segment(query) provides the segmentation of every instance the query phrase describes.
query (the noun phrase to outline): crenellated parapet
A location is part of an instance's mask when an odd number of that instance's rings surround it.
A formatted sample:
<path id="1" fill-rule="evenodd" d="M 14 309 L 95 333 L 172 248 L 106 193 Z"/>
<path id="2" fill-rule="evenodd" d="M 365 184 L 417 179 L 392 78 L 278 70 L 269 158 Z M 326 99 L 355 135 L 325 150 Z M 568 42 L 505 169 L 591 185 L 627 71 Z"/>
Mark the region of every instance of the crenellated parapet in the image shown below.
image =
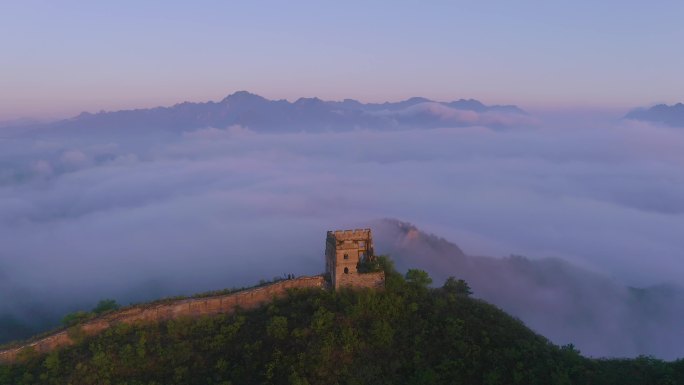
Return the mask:
<path id="1" fill-rule="evenodd" d="M 353 230 L 342 230 L 328 231 L 328 237 L 333 236 L 336 240 L 341 241 L 347 240 L 370 239 L 371 237 L 371 229 L 355 229 Z"/>

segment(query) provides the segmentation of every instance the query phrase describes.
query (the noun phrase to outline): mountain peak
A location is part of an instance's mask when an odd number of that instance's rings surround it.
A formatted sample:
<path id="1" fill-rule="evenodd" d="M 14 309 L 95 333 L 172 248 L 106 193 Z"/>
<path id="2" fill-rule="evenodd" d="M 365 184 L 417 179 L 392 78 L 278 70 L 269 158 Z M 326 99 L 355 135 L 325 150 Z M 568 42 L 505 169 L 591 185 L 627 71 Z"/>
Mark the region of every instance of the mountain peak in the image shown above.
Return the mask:
<path id="1" fill-rule="evenodd" d="M 320 98 L 316 97 L 309 98 L 303 97 L 301 97 L 294 102 L 294 104 L 299 105 L 312 105 L 325 103 Z"/>
<path id="2" fill-rule="evenodd" d="M 428 102 L 432 102 L 432 100 L 422 97 L 412 97 L 408 99 L 407 98 L 406 102 L 415 104 L 420 103 Z"/>
<path id="3" fill-rule="evenodd" d="M 626 114 L 624 118 L 650 122 L 659 123 L 674 127 L 684 127 L 684 104 L 680 103 L 671 105 L 663 104 L 658 104 L 649 108 L 638 108 L 633 110 Z"/>
<path id="4" fill-rule="evenodd" d="M 267 99 L 255 94 L 249 92 L 244 90 L 241 90 L 229 95 L 222 100 L 222 103 L 238 102 L 243 101 L 266 101 Z"/>

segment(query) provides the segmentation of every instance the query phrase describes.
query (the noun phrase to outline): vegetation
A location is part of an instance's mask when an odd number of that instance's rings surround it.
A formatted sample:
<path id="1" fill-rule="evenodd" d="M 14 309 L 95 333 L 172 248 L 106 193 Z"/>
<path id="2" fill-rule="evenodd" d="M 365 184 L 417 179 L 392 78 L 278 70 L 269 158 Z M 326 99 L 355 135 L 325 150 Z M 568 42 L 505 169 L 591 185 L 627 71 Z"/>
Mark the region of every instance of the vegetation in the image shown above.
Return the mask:
<path id="1" fill-rule="evenodd" d="M 68 327 L 76 325 L 84 322 L 93 318 L 95 313 L 90 312 L 78 311 L 76 312 L 70 313 L 64 316 L 62 320 L 62 324 Z"/>
<path id="2" fill-rule="evenodd" d="M 111 299 L 105 299 L 100 301 L 99 301 L 95 308 L 91 311 L 96 315 L 99 315 L 117 310 L 121 307 L 119 305 L 115 300 Z"/>
<path id="3" fill-rule="evenodd" d="M 22 364 L 0 367 L 0 384 L 264 384 L 649 384 L 684 384 L 684 361 L 666 362 L 646 357 L 630 360 L 594 360 L 582 357 L 572 345 L 558 347 L 533 332 L 517 320 L 491 305 L 469 297 L 470 289 L 464 281 L 449 278 L 442 288 L 429 288 L 430 278 L 424 271 L 412 270 L 404 276 L 396 272 L 388 258 L 379 258 L 378 263 L 386 272 L 387 288 L 383 291 L 361 290 L 351 291 L 293 290 L 289 296 L 254 311 L 195 319 L 179 319 L 157 324 L 137 325 L 119 325 L 74 346 L 43 356 L 26 353 Z"/>
<path id="4" fill-rule="evenodd" d="M 453 277 L 449 277 L 445 282 L 443 289 L 444 290 L 449 293 L 462 296 L 469 296 L 473 293 L 467 282 L 461 279 L 457 280 Z"/>
<path id="5" fill-rule="evenodd" d="M 361 273 L 366 273 L 380 271 L 382 268 L 378 259 L 376 258 L 366 258 L 362 260 L 357 264 L 357 270 Z"/>
<path id="6" fill-rule="evenodd" d="M 113 300 L 106 299 L 100 301 L 96 307 L 90 312 L 78 311 L 68 314 L 62 318 L 62 326 L 50 329 L 37 334 L 26 340 L 21 341 L 17 340 L 0 344 L 0 350 L 9 349 L 24 345 L 28 343 L 37 341 L 61 331 L 71 329 L 75 326 L 90 320 L 100 315 L 105 314 L 113 310 L 126 309 L 138 306 L 152 306 L 171 303 L 180 300 L 192 298 L 194 299 L 211 297 L 236 293 L 242 291 L 251 289 L 255 287 L 261 287 L 285 280 L 294 278 L 294 274 L 289 277 L 274 277 L 270 280 L 261 279 L 257 285 L 250 287 L 236 287 L 198 293 L 189 296 L 181 295 L 163 298 L 147 303 L 131 303 L 129 306 L 121 307 Z M 111 309 L 98 313 L 94 312 L 101 303 L 115 304 L 115 309 Z"/>
<path id="7" fill-rule="evenodd" d="M 112 299 L 106 299 L 99 301 L 97 305 L 90 312 L 80 311 L 70 313 L 63 317 L 62 324 L 67 327 L 71 327 L 89 320 L 101 315 L 114 311 L 119 309 L 120 307 L 116 301 Z"/>

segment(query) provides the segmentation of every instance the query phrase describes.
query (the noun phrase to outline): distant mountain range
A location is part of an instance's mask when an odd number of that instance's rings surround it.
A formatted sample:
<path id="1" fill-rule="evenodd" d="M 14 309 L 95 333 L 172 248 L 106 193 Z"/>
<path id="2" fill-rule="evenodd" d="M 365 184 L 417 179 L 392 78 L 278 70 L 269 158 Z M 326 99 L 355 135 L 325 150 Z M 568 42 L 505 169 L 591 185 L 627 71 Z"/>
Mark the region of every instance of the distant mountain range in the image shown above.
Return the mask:
<path id="1" fill-rule="evenodd" d="M 73 118 L 39 126 L 41 130 L 46 129 L 79 133 L 108 130 L 127 132 L 155 131 L 176 132 L 210 127 L 225 128 L 238 125 L 256 132 L 310 132 L 343 131 L 358 129 L 393 129 L 416 128 L 453 127 L 480 125 L 497 128 L 530 124 L 531 119 L 522 109 L 511 105 L 498 105 L 488 106 L 474 99 L 439 102 L 417 97 L 394 103 L 363 103 L 350 99 L 339 101 L 326 101 L 316 98 L 301 98 L 292 103 L 286 100 L 270 100 L 245 91 L 238 91 L 218 102 L 192 103 L 186 102 L 167 107 L 92 113 L 85 112 Z"/>
<path id="2" fill-rule="evenodd" d="M 399 102 L 363 103 L 353 99 L 345 99 L 341 101 L 325 101 L 316 97 L 298 99 L 292 103 L 286 100 L 271 100 L 246 91 L 238 91 L 217 102 L 184 102 L 168 107 L 112 111 L 103 111 L 96 113 L 84 112 L 72 118 L 46 123 L 26 119 L 0 122 L 4 135 L 31 132 L 41 134 L 144 134 L 175 133 L 211 127 L 221 129 L 236 126 L 260 133 L 315 132 L 332 132 L 358 129 L 387 130 L 415 129 L 447 127 L 483 126 L 496 129 L 532 126 L 536 120 L 516 105 L 486 105 L 476 99 L 461 99 L 449 102 L 436 101 L 421 97 L 413 97 Z M 660 104 L 649 108 L 637 108 L 627 113 L 623 118 L 659 123 L 675 127 L 684 127 L 684 103 L 671 105 Z"/>
<path id="3" fill-rule="evenodd" d="M 684 127 L 684 104 L 679 103 L 672 105 L 660 104 L 647 109 L 643 108 L 632 110 L 625 117 L 626 119 L 630 119 L 660 123 L 674 127 Z"/>

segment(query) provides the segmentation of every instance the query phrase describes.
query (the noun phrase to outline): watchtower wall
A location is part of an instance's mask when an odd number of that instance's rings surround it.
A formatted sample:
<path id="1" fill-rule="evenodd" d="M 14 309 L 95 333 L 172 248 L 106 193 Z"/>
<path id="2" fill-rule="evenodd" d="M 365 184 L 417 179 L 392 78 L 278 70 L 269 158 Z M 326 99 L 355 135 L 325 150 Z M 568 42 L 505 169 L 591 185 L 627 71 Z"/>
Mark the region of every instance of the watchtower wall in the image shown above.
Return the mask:
<path id="1" fill-rule="evenodd" d="M 334 289 L 338 289 L 342 287 L 371 287 L 375 288 L 384 286 L 384 274 L 380 272 L 368 273 L 360 273 L 358 270 L 359 263 L 374 257 L 372 236 L 370 229 L 356 229 L 354 230 L 346 230 L 328 231 L 326 239 L 326 271 L 330 278 L 331 285 Z"/>

